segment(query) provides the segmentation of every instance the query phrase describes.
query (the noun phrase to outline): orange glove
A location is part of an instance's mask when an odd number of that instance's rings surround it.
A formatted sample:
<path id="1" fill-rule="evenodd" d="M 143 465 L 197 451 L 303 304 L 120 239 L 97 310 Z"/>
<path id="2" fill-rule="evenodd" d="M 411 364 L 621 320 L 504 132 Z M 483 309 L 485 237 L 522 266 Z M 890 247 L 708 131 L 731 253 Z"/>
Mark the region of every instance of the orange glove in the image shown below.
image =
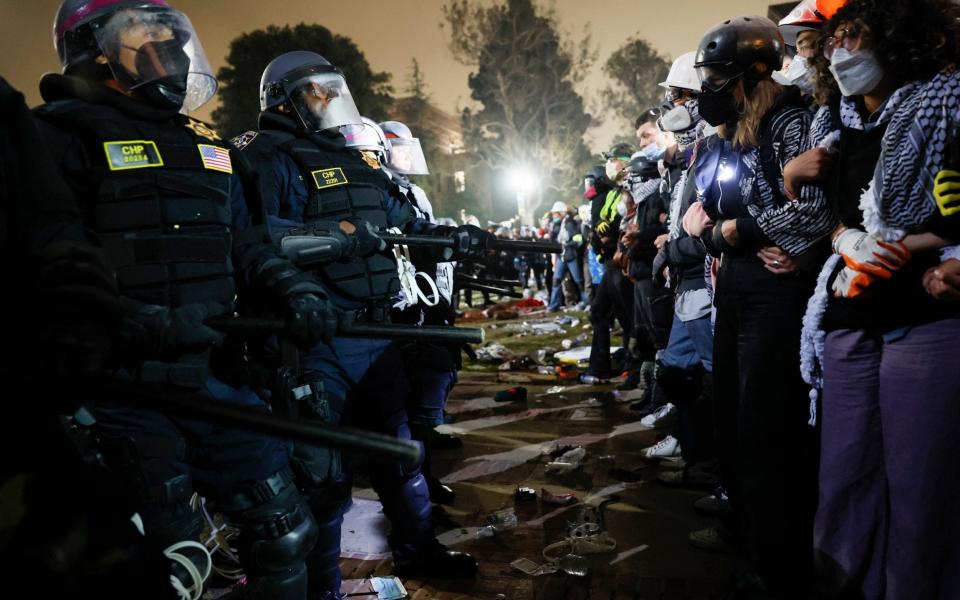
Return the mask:
<path id="1" fill-rule="evenodd" d="M 851 268 L 847 266 L 840 271 L 833 284 L 832 288 L 836 297 L 849 298 L 855 298 L 865 293 L 872 283 L 876 282 L 878 277 Z"/>
<path id="2" fill-rule="evenodd" d="M 889 279 L 894 271 L 898 269 L 911 258 L 911 253 L 902 242 L 885 242 L 863 231 L 855 229 L 847 229 L 836 237 L 833 243 L 834 252 L 841 255 L 848 268 L 883 279 Z"/>

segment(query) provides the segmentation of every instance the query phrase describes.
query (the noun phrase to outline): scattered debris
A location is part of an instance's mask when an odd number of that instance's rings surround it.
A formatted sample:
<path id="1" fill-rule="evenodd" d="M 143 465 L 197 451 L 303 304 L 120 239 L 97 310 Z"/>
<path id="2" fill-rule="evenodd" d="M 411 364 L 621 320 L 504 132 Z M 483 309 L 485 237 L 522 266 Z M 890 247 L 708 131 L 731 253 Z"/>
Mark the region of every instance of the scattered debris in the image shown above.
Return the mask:
<path id="1" fill-rule="evenodd" d="M 530 501 L 536 499 L 536 492 L 533 488 L 521 486 L 516 489 L 514 496 L 515 500 L 522 501 Z"/>
<path id="2" fill-rule="evenodd" d="M 513 352 L 501 344 L 494 343 L 487 346 L 476 349 L 476 360 L 482 362 L 499 364 L 505 361 L 513 360 L 516 356 Z"/>
<path id="3" fill-rule="evenodd" d="M 533 561 L 526 558 L 519 558 L 511 563 L 511 566 L 531 576 L 536 576 L 554 573 L 557 571 L 557 567 L 551 564 L 540 565 Z"/>
<path id="4" fill-rule="evenodd" d="M 526 387 L 518 386 L 514 386 L 497 392 L 494 397 L 494 401 L 499 403 L 516 401 L 518 402 L 522 402 L 526 401 L 528 392 Z"/>
<path id="5" fill-rule="evenodd" d="M 586 454 L 586 450 L 580 446 L 566 452 L 554 461 L 547 463 L 545 468 L 548 473 L 560 473 L 558 474 L 568 473 L 580 467 L 583 460 Z"/>
<path id="6" fill-rule="evenodd" d="M 544 488 L 541 488 L 541 499 L 546 503 L 564 506 L 572 505 L 579 501 L 578 499 L 573 493 L 555 494 Z"/>

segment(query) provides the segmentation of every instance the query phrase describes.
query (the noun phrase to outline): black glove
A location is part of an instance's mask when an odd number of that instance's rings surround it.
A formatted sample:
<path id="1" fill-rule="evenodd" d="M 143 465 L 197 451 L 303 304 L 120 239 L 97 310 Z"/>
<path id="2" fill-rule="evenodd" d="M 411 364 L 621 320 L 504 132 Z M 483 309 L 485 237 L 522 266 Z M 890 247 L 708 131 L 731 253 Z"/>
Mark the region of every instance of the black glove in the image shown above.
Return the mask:
<path id="1" fill-rule="evenodd" d="M 155 305 L 142 305 L 128 324 L 127 336 L 133 333 L 134 344 L 146 352 L 148 357 L 172 358 L 185 353 L 194 353 L 201 352 L 212 346 L 220 346 L 226 335 L 204 324 L 205 319 L 225 314 L 228 309 L 217 303 L 193 303 L 173 308 Z"/>
<path id="2" fill-rule="evenodd" d="M 321 341 L 330 342 L 335 336 L 340 318 L 342 312 L 329 301 L 311 293 L 300 293 L 286 299 L 286 312 L 285 316 L 289 334 L 298 345 L 304 348 L 310 348 Z"/>
<path id="3" fill-rule="evenodd" d="M 352 218 L 346 220 L 356 227 L 352 236 L 355 241 L 355 246 L 353 250 L 353 255 L 361 257 L 366 257 L 386 249 L 388 244 L 381 238 L 377 234 L 376 230 L 371 223 L 365 220 Z"/>
<path id="4" fill-rule="evenodd" d="M 474 225 L 462 225 L 457 228 L 452 237 L 456 241 L 453 257 L 454 259 L 479 258 L 483 256 L 489 245 L 495 238 L 492 234 Z"/>

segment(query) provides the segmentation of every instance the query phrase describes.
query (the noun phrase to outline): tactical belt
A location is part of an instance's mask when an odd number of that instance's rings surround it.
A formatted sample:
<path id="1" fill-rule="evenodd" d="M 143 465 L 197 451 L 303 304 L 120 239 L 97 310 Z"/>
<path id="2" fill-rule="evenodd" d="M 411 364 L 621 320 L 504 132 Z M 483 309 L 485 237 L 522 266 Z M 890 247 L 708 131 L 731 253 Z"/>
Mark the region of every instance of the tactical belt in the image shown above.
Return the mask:
<path id="1" fill-rule="evenodd" d="M 248 510 L 263 505 L 277 496 L 294 482 L 294 474 L 288 465 L 264 480 L 234 495 L 220 506 L 226 511 L 237 512 Z"/>

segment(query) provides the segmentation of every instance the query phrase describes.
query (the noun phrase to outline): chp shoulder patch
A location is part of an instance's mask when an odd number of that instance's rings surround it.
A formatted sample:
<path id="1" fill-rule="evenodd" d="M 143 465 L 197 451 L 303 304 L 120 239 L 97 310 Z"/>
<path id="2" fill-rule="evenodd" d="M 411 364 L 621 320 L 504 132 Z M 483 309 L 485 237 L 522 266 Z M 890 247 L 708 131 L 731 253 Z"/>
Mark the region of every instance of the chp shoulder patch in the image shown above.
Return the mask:
<path id="1" fill-rule="evenodd" d="M 144 140 L 131 140 L 127 141 L 119 141 L 103 142 L 108 167 L 112 171 L 157 167 L 162 167 L 164 163 L 155 142 Z"/>
<path id="2" fill-rule="evenodd" d="M 255 131 L 248 131 L 231 139 L 230 143 L 239 150 L 242 150 L 255 140 L 259 134 Z"/>
<path id="3" fill-rule="evenodd" d="M 311 172 L 318 190 L 334 186 L 343 185 L 349 183 L 341 167 L 334 167 L 332 168 L 322 169 Z"/>

